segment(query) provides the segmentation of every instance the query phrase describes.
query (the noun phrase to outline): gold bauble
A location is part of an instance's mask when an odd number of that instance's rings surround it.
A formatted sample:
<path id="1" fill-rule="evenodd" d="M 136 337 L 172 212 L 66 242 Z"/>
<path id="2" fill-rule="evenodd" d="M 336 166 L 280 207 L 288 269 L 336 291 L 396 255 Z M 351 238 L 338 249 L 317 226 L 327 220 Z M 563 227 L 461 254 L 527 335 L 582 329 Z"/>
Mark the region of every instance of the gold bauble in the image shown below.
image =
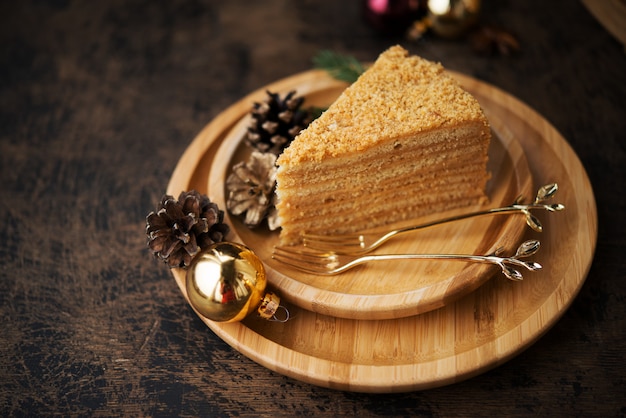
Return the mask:
<path id="1" fill-rule="evenodd" d="M 480 9 L 480 0 L 429 0 L 427 5 L 429 26 L 431 30 L 439 36 L 445 38 L 456 38 L 464 34 L 477 21 Z"/>
<path id="2" fill-rule="evenodd" d="M 263 299 L 266 285 L 266 279 L 265 270 L 261 261 L 252 251 L 243 245 L 229 242 L 221 242 L 208 247 L 195 256 L 186 274 L 186 289 L 191 304 L 199 314 L 213 321 L 222 322 L 231 322 L 240 321 L 257 308 Z"/>

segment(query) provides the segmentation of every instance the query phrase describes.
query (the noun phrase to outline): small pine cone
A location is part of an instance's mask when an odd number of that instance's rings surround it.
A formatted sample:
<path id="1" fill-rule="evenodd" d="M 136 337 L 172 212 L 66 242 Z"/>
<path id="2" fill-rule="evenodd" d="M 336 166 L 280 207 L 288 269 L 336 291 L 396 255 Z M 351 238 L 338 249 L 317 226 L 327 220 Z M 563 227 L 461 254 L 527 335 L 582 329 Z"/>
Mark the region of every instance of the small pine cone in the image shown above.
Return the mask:
<path id="1" fill-rule="evenodd" d="M 277 157 L 272 153 L 262 153 L 254 150 L 246 162 L 239 162 L 232 167 L 232 172 L 227 179 L 226 184 L 228 195 L 226 206 L 230 213 L 237 216 L 245 214 L 244 224 L 251 228 L 258 226 L 267 217 L 270 229 L 277 229 L 275 210 L 275 201 L 276 169 L 275 162 Z"/>
<path id="2" fill-rule="evenodd" d="M 267 91 L 268 97 L 261 103 L 254 103 L 251 113 L 252 121 L 247 133 L 245 140 L 248 145 L 263 153 L 268 152 L 278 155 L 287 147 L 298 133 L 307 126 L 313 119 L 311 112 L 300 108 L 304 101 L 304 97 L 294 97 L 297 91 L 291 91 L 282 99 L 278 94 Z"/>
<path id="3" fill-rule="evenodd" d="M 149 213 L 146 219 L 146 233 L 149 239 L 148 244 L 154 255 L 162 260 L 172 268 L 187 268 L 196 254 L 213 243 L 222 242 L 229 230 L 228 224 L 223 223 L 224 212 L 220 210 L 216 204 L 211 202 L 207 196 L 194 191 L 180 193 L 178 200 L 169 195 L 164 195 L 156 211 Z"/>

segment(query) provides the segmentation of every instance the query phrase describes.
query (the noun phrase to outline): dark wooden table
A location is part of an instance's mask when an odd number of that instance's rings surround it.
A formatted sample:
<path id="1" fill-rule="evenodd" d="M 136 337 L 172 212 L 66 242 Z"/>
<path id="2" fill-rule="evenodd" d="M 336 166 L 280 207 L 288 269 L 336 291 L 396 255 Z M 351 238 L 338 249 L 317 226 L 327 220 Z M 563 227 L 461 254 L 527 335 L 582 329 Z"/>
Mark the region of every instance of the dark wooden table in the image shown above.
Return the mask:
<path id="1" fill-rule="evenodd" d="M 532 415 L 545 416 L 626 416 L 626 366 L 624 362 L 626 319 L 626 192 L 626 54 L 622 45 L 577 1 L 484 1 L 481 22 L 503 26 L 517 36 L 522 50 L 513 56 L 476 55 L 466 40 L 450 41 L 431 36 L 417 43 L 377 34 L 364 22 L 358 1 L 107 1 L 32 0 L 1 3 L 0 13 L 0 416 L 94 415 L 161 416 L 382 416 Z M 159 200 L 180 156 L 197 133 L 219 112 L 248 93 L 272 81 L 312 68 L 311 59 L 320 49 L 332 49 L 368 61 L 398 41 L 413 52 L 490 83 L 514 95 L 539 112 L 559 130 L 577 152 L 591 179 L 598 207 L 599 235 L 594 262 L 581 292 L 559 322 L 533 346 L 502 366 L 457 384 L 421 392 L 386 395 L 347 393 L 308 385 L 265 369 L 226 345 L 203 324 L 185 302 L 167 268 L 154 260 L 145 247 L 144 218 Z"/>

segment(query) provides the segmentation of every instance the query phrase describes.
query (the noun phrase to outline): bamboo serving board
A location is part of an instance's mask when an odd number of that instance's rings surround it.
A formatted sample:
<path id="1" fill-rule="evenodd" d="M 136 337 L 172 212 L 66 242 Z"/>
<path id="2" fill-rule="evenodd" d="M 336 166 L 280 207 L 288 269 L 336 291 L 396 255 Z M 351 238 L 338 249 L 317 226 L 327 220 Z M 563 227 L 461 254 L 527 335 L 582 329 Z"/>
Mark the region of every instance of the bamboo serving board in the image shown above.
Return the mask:
<path id="1" fill-rule="evenodd" d="M 285 323 L 270 322 L 251 316 L 240 323 L 222 324 L 200 318 L 222 339 L 246 356 L 270 369 L 303 381 L 336 389 L 367 392 L 396 392 L 430 388 L 455 382 L 485 371 L 507 360 L 531 344 L 552 326 L 569 306 L 582 285 L 590 266 L 597 238 L 597 215 L 592 189 L 585 171 L 576 155 L 559 133 L 539 115 L 519 101 L 494 87 L 460 74 L 454 74 L 468 91 L 478 98 L 500 139 L 502 155 L 513 163 L 526 159 L 535 187 L 552 182 L 560 184 L 557 201 L 566 205 L 566 211 L 555 214 L 537 213 L 546 230 L 541 234 L 524 229 L 522 239 L 541 239 L 542 249 L 532 258 L 544 266 L 542 271 L 526 274 L 523 282 L 513 282 L 503 279 L 484 280 L 482 286 L 443 307 L 419 314 L 393 319 L 353 319 L 326 314 L 323 308 L 304 309 L 291 301 L 286 304 L 292 318 Z M 177 195 L 183 190 L 195 189 L 210 196 L 216 186 L 209 182 L 217 154 L 227 152 L 236 158 L 238 150 L 224 151 L 223 144 L 254 101 L 261 100 L 266 89 L 280 92 L 295 88 L 312 104 L 346 86 L 317 71 L 310 71 L 266 86 L 225 110 L 198 135 L 181 158 L 168 185 L 167 194 Z M 174 277 L 185 297 L 184 271 L 173 270 Z M 518 144 L 522 154 L 507 151 Z M 282 281 L 277 280 L 278 292 L 283 293 Z"/>

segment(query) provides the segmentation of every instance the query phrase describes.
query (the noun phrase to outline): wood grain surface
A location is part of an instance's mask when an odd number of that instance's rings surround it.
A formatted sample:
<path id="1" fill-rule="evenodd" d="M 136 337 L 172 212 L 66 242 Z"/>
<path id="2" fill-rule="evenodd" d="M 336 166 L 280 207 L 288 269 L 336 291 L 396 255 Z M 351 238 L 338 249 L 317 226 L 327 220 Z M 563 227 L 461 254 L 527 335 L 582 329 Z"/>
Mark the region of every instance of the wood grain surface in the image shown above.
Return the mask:
<path id="1" fill-rule="evenodd" d="M 416 43 L 375 33 L 362 16 L 362 1 L 281 1 L 113 0 L 99 3 L 81 0 L 27 0 L 0 3 L 0 382 L 0 416 L 331 416 L 624 416 L 626 324 L 625 154 L 626 55 L 623 47 L 579 1 L 483 0 L 480 22 L 505 28 L 518 38 L 521 51 L 508 57 L 475 54 L 468 39 L 444 40 L 431 35 Z M 598 240 L 588 277 L 569 306 L 559 305 L 563 312 L 547 331 L 513 358 L 506 358 L 484 373 L 444 387 L 391 394 L 366 394 L 320 387 L 273 371 L 239 353 L 208 328 L 189 307 L 166 266 L 155 260 L 146 248 L 145 215 L 156 207 L 181 156 L 204 127 L 225 109 L 265 85 L 312 68 L 311 58 L 321 49 L 333 49 L 369 62 L 394 42 L 458 72 L 486 82 L 520 100 L 555 127 L 568 144 L 555 150 L 535 140 L 528 143 L 533 152 L 559 156 L 573 149 L 589 175 L 598 213 Z M 480 328 L 494 315 L 477 300 L 475 339 L 501 330 Z M 576 229 L 566 229 L 559 238 L 559 246 L 573 249 L 580 238 Z M 344 323 L 323 318 L 316 325 L 327 337 Z M 548 177 L 559 169 L 560 158 L 535 173 Z M 572 260 L 554 268 L 580 270 L 583 260 Z M 510 130 L 538 124 L 531 116 Z M 561 193 L 580 180 L 574 178 L 562 184 Z M 541 308 L 532 322 L 547 321 Z M 577 289 L 564 288 L 556 294 L 566 296 Z M 523 309 L 508 314 L 521 318 L 528 313 Z M 310 336 L 302 343 L 324 344 Z M 541 294 L 527 296 L 536 305 Z M 416 357 L 429 350 L 420 346 Z M 382 331 L 378 341 L 391 337 Z M 584 219 L 589 210 L 574 215 Z M 504 338 L 521 338 L 516 332 Z M 398 345 L 401 354 L 409 348 Z"/>

